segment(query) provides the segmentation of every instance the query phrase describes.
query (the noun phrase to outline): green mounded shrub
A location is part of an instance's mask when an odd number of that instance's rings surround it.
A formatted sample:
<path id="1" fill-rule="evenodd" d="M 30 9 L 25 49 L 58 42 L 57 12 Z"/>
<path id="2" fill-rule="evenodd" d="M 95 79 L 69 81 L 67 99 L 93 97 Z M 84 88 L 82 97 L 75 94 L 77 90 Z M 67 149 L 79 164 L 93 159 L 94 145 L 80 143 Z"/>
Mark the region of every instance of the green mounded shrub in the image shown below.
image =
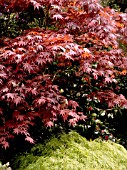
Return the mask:
<path id="1" fill-rule="evenodd" d="M 6 164 L 2 165 L 1 161 L 0 163 L 0 170 L 12 170 L 11 167 L 8 166 L 10 165 L 8 161 Z"/>
<path id="2" fill-rule="evenodd" d="M 32 148 L 30 153 L 25 153 L 22 155 L 17 157 L 13 165 L 13 170 L 50 170 L 83 170 L 83 169 L 90 170 L 126 170 L 127 168 L 127 152 L 124 148 L 124 147 L 118 144 L 114 143 L 110 141 L 104 141 L 97 139 L 93 141 L 89 141 L 79 135 L 79 134 L 75 132 L 71 132 L 68 134 L 62 134 L 61 136 L 55 137 L 54 137 L 48 141 L 43 144 L 39 144 Z"/>
<path id="3" fill-rule="evenodd" d="M 37 135 L 34 130 L 31 136 L 33 139 L 29 137 L 28 126 L 29 126 L 31 132 L 31 126 L 37 124 L 36 128 L 41 129 L 37 121 L 33 123 L 32 122 L 37 115 L 45 124 L 47 126 L 52 127 L 54 122 L 59 124 L 59 118 L 63 117 L 64 122 L 69 122 L 68 119 L 72 118 L 69 124 L 75 125 L 75 120 L 79 120 L 79 116 L 75 117 L 75 113 L 66 109 L 67 107 L 74 109 L 80 114 L 87 115 L 87 122 L 80 122 L 83 127 L 87 132 L 90 138 L 95 138 L 99 136 L 110 137 L 113 137 L 109 134 L 116 130 L 110 122 L 118 122 L 112 120 L 114 116 L 110 107 L 114 107 L 114 105 L 121 105 L 125 107 L 124 100 L 124 94 L 118 93 L 115 77 L 119 73 L 120 75 L 127 69 L 126 64 L 122 65 L 127 61 L 121 57 L 123 54 L 117 45 L 117 38 L 122 34 L 120 30 L 124 31 L 126 24 L 124 15 L 113 10 L 103 8 L 94 1 L 78 1 L 77 4 L 77 9 L 73 3 L 70 11 L 70 4 L 63 6 L 58 1 L 58 6 L 61 10 L 56 13 L 56 5 L 52 4 L 52 6 L 50 14 L 54 14 L 50 17 L 51 21 L 51 29 L 47 23 L 47 30 L 37 28 L 26 31 L 23 36 L 18 37 L 12 40 L 6 42 L 7 46 L 1 49 L 1 78 L 2 85 L 1 92 L 1 109 L 1 137 L 1 143 L 5 148 L 10 145 L 5 140 L 15 140 L 15 136 L 21 134 L 27 135 L 25 140 L 34 143 L 33 138 L 36 142 L 35 133 L 40 139 L 41 135 Z M 32 27 L 32 15 L 27 10 L 21 12 L 22 12 L 14 17 L 14 20 L 22 21 L 21 24 L 21 30 L 26 28 L 28 26 Z M 57 122 L 55 122 L 57 114 L 59 116 Z M 16 8 L 17 4 L 11 4 Z M 68 99 L 62 101 L 65 96 Z M 22 137 L 19 143 L 22 145 Z M 49 113 L 52 113 L 53 119 L 49 117 L 52 115 Z M 117 92 L 114 95 L 115 87 Z M 56 31 L 52 30 L 55 26 Z M 16 146 L 11 143 L 12 147 Z M 85 6 L 81 3 L 85 2 Z M 2 13 L 2 21 L 4 17 Z M 119 17 L 121 21 L 117 21 Z M 5 26 L 7 22 L 4 20 Z M 63 98 L 59 98 L 60 94 Z M 106 98 L 106 102 L 102 100 Z M 116 36 L 118 31 L 119 36 Z M 61 113 L 58 109 L 61 108 Z M 84 12 L 80 10 L 83 8 Z M 80 107 L 77 108 L 78 103 Z M 66 110 L 62 111 L 64 107 Z M 90 128 L 91 133 L 88 132 Z M 36 9 L 39 5 L 35 6 Z M 17 23 L 15 26 L 19 26 Z M 45 104 L 47 108 L 45 110 Z M 121 126 L 118 126 L 121 130 Z"/>

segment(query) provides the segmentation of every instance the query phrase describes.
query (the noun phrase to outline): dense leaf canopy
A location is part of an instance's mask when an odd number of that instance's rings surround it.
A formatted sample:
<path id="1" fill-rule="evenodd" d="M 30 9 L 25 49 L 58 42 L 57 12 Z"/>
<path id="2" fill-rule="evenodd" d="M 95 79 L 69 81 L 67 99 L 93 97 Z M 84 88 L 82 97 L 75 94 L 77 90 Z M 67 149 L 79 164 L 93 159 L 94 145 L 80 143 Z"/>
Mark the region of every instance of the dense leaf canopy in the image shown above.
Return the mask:
<path id="1" fill-rule="evenodd" d="M 83 96 L 89 101 L 97 101 L 99 107 L 106 103 L 108 108 L 112 108 L 116 106 L 127 108 L 126 94 L 122 94 L 118 91 L 119 87 L 118 76 L 126 76 L 127 66 L 127 60 L 126 53 L 120 48 L 119 43 L 126 44 L 127 42 L 127 14 L 116 12 L 108 7 L 104 8 L 95 0 L 77 0 L 73 1 L 69 0 L 33 0 L 5 1 L 1 2 L 1 12 L 3 14 L 14 12 L 17 16 L 32 5 L 35 10 L 43 9 L 44 15 L 44 28 L 35 28 L 26 30 L 23 34 L 13 39 L 6 41 L 6 45 L 0 49 L 0 116 L 1 120 L 0 135 L 0 142 L 5 148 L 9 146 L 8 139 L 14 138 L 15 134 L 21 134 L 25 135 L 25 140 L 34 143 L 34 141 L 31 137 L 29 131 L 29 127 L 33 126 L 37 117 L 41 119 L 45 126 L 51 127 L 61 118 L 70 125 L 75 126 L 77 122 L 86 121 L 86 114 L 81 107 L 79 98 L 83 100 Z M 76 94 L 77 98 L 71 97 L 63 93 L 68 85 L 68 83 L 74 87 L 75 85 L 74 80 L 80 80 L 78 86 L 78 90 Z M 72 96 L 74 96 L 73 91 L 72 92 Z"/>

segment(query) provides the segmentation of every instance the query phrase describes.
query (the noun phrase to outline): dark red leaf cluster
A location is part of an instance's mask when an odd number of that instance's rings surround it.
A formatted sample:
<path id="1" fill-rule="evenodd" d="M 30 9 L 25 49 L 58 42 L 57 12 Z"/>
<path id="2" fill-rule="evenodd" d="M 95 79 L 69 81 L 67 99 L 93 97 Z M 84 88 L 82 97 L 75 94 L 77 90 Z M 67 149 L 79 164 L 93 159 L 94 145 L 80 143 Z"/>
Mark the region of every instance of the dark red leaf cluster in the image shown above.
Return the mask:
<path id="1" fill-rule="evenodd" d="M 119 47 L 118 39 L 126 42 L 127 32 L 127 15 L 125 14 L 119 13 L 109 8 L 103 8 L 96 0 L 77 0 L 73 1 L 69 0 L 62 0 L 58 1 L 54 0 L 28 0 L 26 1 L 20 0 L 18 1 L 6 1 L 8 11 L 9 9 L 24 11 L 31 2 L 36 9 L 41 7 L 48 11 L 51 23 L 58 31 L 39 29 L 39 28 L 27 30 L 24 35 L 8 41 L 7 46 L 0 49 L 0 117 L 2 121 L 0 129 L 0 142 L 5 148 L 9 146 L 7 141 L 16 134 L 23 134 L 30 143 L 35 143 L 28 131 L 30 125 L 34 126 L 34 121 L 37 117 L 41 118 L 45 126 L 52 127 L 54 123 L 58 118 L 60 116 L 71 125 L 75 125 L 78 121 L 87 119 L 84 113 L 76 111 L 79 106 L 77 102 L 68 99 L 61 94 L 59 90 L 59 85 L 54 83 L 57 74 L 61 74 L 64 69 L 72 67 L 76 63 L 78 69 L 74 73 L 77 77 L 81 77 L 90 85 L 93 78 L 97 83 L 97 86 L 100 90 L 92 92 L 89 96 L 91 97 L 97 97 L 100 102 L 107 102 L 109 107 L 113 107 L 116 105 L 123 107 L 127 107 L 127 99 L 122 95 L 116 95 L 113 90 L 108 90 L 108 85 L 112 83 L 117 84 L 116 76 L 121 74 L 123 70 L 127 70 L 127 58 L 124 53 Z M 51 69 L 55 62 L 55 71 Z"/>

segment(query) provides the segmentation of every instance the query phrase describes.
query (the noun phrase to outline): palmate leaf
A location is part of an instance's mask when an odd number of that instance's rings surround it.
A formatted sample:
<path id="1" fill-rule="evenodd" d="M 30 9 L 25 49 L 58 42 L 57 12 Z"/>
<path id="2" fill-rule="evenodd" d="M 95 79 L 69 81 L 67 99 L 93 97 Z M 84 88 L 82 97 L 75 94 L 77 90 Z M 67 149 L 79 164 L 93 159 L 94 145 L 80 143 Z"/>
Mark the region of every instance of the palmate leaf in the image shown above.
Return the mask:
<path id="1" fill-rule="evenodd" d="M 19 121 L 23 121 L 24 119 L 24 115 L 18 115 L 16 118 L 17 122 L 19 119 Z"/>
<path id="2" fill-rule="evenodd" d="M 31 72 L 33 69 L 32 65 L 28 63 L 24 63 L 23 65 L 24 71 L 28 71 L 28 73 L 32 73 Z"/>
<path id="3" fill-rule="evenodd" d="M 37 100 L 37 103 L 39 106 L 45 104 L 46 100 L 45 98 L 41 98 Z"/>
<path id="4" fill-rule="evenodd" d="M 4 70 L 5 68 L 5 66 L 0 64 L 0 70 Z"/>
<path id="5" fill-rule="evenodd" d="M 70 60 L 74 60 L 72 56 L 67 53 L 65 53 L 65 59 Z"/>
<path id="6" fill-rule="evenodd" d="M 1 143 L 4 149 L 6 150 L 9 146 L 9 142 L 6 141 L 2 141 Z"/>
<path id="7" fill-rule="evenodd" d="M 23 135 L 28 136 L 30 134 L 26 131 L 28 130 L 22 127 L 23 126 L 19 126 L 13 129 L 14 134 L 18 134 L 16 135 L 21 134 L 25 134 Z"/>
<path id="8" fill-rule="evenodd" d="M 38 45 L 37 47 L 37 51 L 42 51 L 43 50 L 43 46 L 42 45 Z"/>
<path id="9" fill-rule="evenodd" d="M 0 72 L 0 78 L 5 79 L 7 79 L 7 76 L 5 72 Z"/>
<path id="10" fill-rule="evenodd" d="M 14 100 L 14 102 L 16 105 L 16 106 L 21 103 L 22 103 L 23 99 L 22 97 L 18 96 L 16 96 Z"/>
<path id="11" fill-rule="evenodd" d="M 39 3 L 34 0 L 29 1 L 33 4 L 34 8 L 34 9 L 38 9 L 38 11 L 41 6 L 40 3 Z"/>
<path id="12" fill-rule="evenodd" d="M 30 136 L 26 136 L 25 140 L 32 144 L 36 143 L 35 142 Z"/>
<path id="13" fill-rule="evenodd" d="M 26 42 L 21 40 L 21 41 L 18 42 L 19 47 L 22 47 L 26 45 Z"/>
<path id="14" fill-rule="evenodd" d="M 105 77 L 105 82 L 108 83 L 112 83 L 112 81 L 113 81 L 111 77 Z"/>
<path id="15" fill-rule="evenodd" d="M 69 111 L 68 109 L 64 109 L 60 111 L 61 116 L 62 115 L 64 122 L 68 119 L 69 113 L 68 115 Z"/>
<path id="16" fill-rule="evenodd" d="M 14 131 L 14 133 L 18 135 L 20 133 L 20 129 L 18 128 L 16 128 L 12 131 Z"/>
<path id="17" fill-rule="evenodd" d="M 77 122 L 78 121 L 74 118 L 73 118 L 69 120 L 69 124 L 72 126 L 75 126 Z"/>
<path id="18" fill-rule="evenodd" d="M 52 126 L 53 128 L 54 123 L 51 121 L 49 121 L 45 123 L 46 126 L 51 128 Z"/>
<path id="19" fill-rule="evenodd" d="M 16 93 L 8 93 L 4 96 L 8 98 L 6 99 L 9 99 L 14 100 L 16 95 Z"/>
<path id="20" fill-rule="evenodd" d="M 53 19 L 59 20 L 57 19 L 63 19 L 63 16 L 59 14 L 55 14 L 54 16 L 53 14 Z"/>
<path id="21" fill-rule="evenodd" d="M 75 109 L 80 105 L 75 101 L 71 100 L 70 99 L 68 104 L 70 104 L 68 105 Z"/>
<path id="22" fill-rule="evenodd" d="M 45 59 L 40 57 L 39 59 L 39 56 L 36 60 L 37 64 L 43 66 L 45 63 L 46 65 L 46 60 Z"/>
<path id="23" fill-rule="evenodd" d="M 66 113 L 62 115 L 64 123 L 66 120 L 67 122 L 68 117 L 68 113 L 64 112 Z"/>

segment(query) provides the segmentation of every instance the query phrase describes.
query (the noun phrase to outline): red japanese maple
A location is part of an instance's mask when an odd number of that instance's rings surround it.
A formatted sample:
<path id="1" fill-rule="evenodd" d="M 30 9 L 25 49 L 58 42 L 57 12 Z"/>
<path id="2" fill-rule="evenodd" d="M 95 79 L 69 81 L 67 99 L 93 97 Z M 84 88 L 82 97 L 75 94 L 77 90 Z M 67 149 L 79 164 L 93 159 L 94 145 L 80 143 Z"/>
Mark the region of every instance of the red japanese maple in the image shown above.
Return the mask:
<path id="1" fill-rule="evenodd" d="M 93 91 L 89 96 L 90 98 L 97 97 L 100 102 L 104 102 L 106 101 L 109 107 L 113 107 L 116 105 L 123 107 L 127 107 L 127 101 L 125 97 L 121 95 L 116 95 L 112 89 L 108 89 L 108 85 L 112 83 L 117 84 L 116 76 L 121 74 L 123 70 L 127 70 L 127 58 L 124 53 L 119 47 L 119 41 L 126 43 L 127 33 L 126 27 L 127 25 L 127 15 L 116 12 L 112 9 L 108 8 L 104 8 L 95 0 L 77 0 L 73 1 L 69 0 L 46 0 L 20 0 L 16 1 L 6 1 L 7 5 L 6 10 L 16 12 L 22 11 L 32 4 L 36 10 L 43 7 L 48 28 L 48 22 L 50 17 L 50 25 L 54 26 L 55 30 L 39 28 L 36 28 L 25 31 L 23 35 L 9 41 L 6 46 L 0 49 L 0 115 L 2 122 L 0 129 L 0 142 L 5 148 L 9 146 L 7 142 L 9 138 L 13 138 L 15 134 L 22 134 L 26 136 L 25 140 L 34 143 L 28 131 L 30 125 L 34 126 L 34 121 L 37 117 L 41 118 L 45 126 L 51 127 L 57 120 L 59 116 L 61 117 L 71 125 L 75 125 L 80 120 L 85 120 L 86 118 L 85 113 L 78 111 L 79 104 L 75 101 L 71 100 L 60 93 L 60 81 L 57 75 L 61 75 L 68 68 L 77 67 L 73 71 L 73 75 L 80 77 L 90 84 L 95 80 L 95 85 L 100 89 L 97 91 Z"/>

